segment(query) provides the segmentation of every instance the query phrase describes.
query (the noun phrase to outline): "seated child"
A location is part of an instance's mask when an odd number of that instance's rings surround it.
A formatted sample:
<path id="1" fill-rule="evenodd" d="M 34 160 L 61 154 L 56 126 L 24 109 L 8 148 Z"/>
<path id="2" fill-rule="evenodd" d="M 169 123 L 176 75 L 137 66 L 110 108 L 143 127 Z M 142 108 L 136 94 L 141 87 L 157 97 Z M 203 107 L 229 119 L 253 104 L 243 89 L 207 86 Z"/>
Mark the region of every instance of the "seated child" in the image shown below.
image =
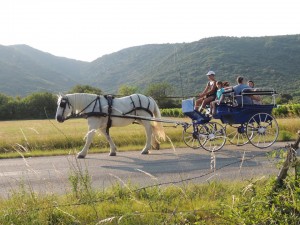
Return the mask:
<path id="1" fill-rule="evenodd" d="M 216 84 L 218 89 L 216 93 L 216 99 L 210 103 L 211 114 L 214 115 L 216 114 L 216 104 L 218 104 L 218 105 L 222 102 L 224 98 L 223 94 L 225 90 L 224 90 L 222 81 L 217 81 L 217 83 Z"/>

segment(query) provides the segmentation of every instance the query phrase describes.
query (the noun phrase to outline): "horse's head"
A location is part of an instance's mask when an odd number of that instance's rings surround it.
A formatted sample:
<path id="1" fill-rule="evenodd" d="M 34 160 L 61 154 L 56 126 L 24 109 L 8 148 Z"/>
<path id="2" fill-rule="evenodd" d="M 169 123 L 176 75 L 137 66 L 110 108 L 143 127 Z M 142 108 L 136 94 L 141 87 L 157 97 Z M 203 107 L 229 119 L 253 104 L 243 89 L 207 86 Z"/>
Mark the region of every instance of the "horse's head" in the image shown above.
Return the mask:
<path id="1" fill-rule="evenodd" d="M 57 121 L 62 123 L 63 122 L 73 113 L 72 105 L 70 103 L 68 97 L 63 95 L 59 95 L 58 98 L 57 105 L 56 117 L 55 117 Z"/>

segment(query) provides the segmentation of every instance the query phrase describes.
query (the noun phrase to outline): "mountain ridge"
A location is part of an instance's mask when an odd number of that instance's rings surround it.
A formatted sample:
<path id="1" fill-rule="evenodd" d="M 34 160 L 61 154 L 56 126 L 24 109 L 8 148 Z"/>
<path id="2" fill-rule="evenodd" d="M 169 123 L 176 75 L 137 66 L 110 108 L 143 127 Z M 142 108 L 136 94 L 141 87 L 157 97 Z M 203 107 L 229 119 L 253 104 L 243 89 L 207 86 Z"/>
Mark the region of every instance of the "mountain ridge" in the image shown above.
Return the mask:
<path id="1" fill-rule="evenodd" d="M 280 92 L 291 93 L 296 96 L 300 96 L 299 86 L 300 82 L 300 35 L 282 35 L 280 36 L 250 37 L 228 37 L 224 36 L 208 38 L 189 43 L 163 44 L 151 44 L 126 48 L 114 53 L 102 56 L 91 62 L 87 62 L 54 56 L 49 53 L 42 52 L 26 45 L 0 46 L 0 79 L 6 81 L 0 84 L 0 92 L 12 95 L 23 95 L 29 92 L 46 90 L 52 92 L 61 92 L 66 91 L 76 84 L 87 84 L 101 89 L 106 93 L 116 93 L 120 85 L 124 84 L 138 87 L 142 92 L 151 83 L 159 83 L 166 82 L 172 85 L 177 95 L 195 95 L 207 84 L 206 71 L 215 70 L 217 80 L 227 80 L 234 86 L 237 74 L 243 75 L 247 79 L 253 80 L 260 87 L 273 87 Z"/>

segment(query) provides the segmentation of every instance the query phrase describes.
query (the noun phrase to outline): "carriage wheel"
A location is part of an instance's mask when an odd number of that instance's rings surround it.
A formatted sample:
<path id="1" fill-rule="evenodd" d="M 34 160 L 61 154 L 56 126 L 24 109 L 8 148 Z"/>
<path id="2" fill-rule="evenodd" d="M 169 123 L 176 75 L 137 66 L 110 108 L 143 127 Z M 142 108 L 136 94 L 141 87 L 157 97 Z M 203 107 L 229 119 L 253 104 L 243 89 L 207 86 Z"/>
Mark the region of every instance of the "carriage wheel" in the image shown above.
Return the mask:
<path id="1" fill-rule="evenodd" d="M 186 124 L 183 128 L 183 140 L 186 145 L 191 148 L 196 149 L 201 147 L 200 143 L 199 132 L 199 127 L 202 125 L 194 124 Z"/>
<path id="2" fill-rule="evenodd" d="M 270 115 L 271 114 L 263 113 L 258 113 L 253 116 L 250 119 L 247 125 L 246 130 L 247 136 L 251 144 L 259 148 L 266 148 L 272 145 L 277 139 L 279 131 L 278 124 L 275 118 Z"/>
<path id="3" fill-rule="evenodd" d="M 200 127 L 199 129 L 200 137 L 200 143 L 203 148 L 208 151 L 213 152 L 220 150 L 224 145 L 226 141 L 226 133 L 224 128 L 221 124 L 214 122 L 208 122 Z"/>
<path id="4" fill-rule="evenodd" d="M 231 144 L 237 145 L 238 146 L 242 146 L 248 143 L 249 141 L 249 140 L 246 133 L 246 124 L 238 124 L 240 125 L 232 124 L 234 125 L 228 124 L 230 125 L 226 125 L 226 130 L 227 138 Z"/>

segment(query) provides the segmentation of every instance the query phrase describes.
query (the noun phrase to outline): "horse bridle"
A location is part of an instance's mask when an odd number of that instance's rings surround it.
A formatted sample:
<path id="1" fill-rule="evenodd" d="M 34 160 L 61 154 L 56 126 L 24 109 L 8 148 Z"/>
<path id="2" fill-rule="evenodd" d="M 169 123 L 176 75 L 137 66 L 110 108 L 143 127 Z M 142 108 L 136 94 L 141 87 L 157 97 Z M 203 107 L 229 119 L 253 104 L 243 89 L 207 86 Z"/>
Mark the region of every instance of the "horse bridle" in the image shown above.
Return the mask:
<path id="1" fill-rule="evenodd" d="M 67 97 L 62 97 L 60 102 L 59 105 L 62 109 L 63 108 L 62 116 L 64 116 L 64 113 L 67 106 L 68 106 L 69 110 L 72 106 L 69 101 Z M 73 111 L 72 111 L 70 116 L 67 117 L 63 120 L 66 120 L 72 117 L 73 117 Z"/>

